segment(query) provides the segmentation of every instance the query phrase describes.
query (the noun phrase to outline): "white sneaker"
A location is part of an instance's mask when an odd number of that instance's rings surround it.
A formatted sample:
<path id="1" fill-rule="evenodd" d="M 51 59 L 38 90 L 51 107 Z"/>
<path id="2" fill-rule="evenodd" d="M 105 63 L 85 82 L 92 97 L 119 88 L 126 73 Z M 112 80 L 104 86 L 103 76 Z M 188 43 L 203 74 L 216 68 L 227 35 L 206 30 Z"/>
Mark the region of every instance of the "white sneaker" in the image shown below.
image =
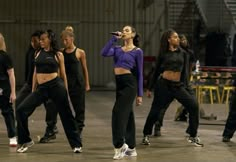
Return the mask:
<path id="1" fill-rule="evenodd" d="M 125 153 L 126 156 L 136 157 L 137 155 L 136 149 L 135 148 L 131 149 L 129 147 Z"/>
<path id="2" fill-rule="evenodd" d="M 29 147 L 33 146 L 34 145 L 34 141 L 31 141 L 23 144 L 18 148 L 17 149 L 18 154 L 19 153 L 23 153 L 27 151 Z"/>
<path id="3" fill-rule="evenodd" d="M 113 157 L 114 160 L 122 159 L 125 155 L 126 150 L 127 152 L 128 146 L 127 144 L 123 144 L 123 146 L 121 148 L 115 149 L 114 148 L 115 154 Z"/>
<path id="4" fill-rule="evenodd" d="M 15 137 L 11 137 L 13 138 L 9 138 L 9 146 L 12 147 L 16 147 L 17 145 L 17 138 Z"/>
<path id="5" fill-rule="evenodd" d="M 202 147 L 205 145 L 200 142 L 200 138 L 198 137 L 188 137 L 187 140 L 188 142 L 193 144 L 198 147 Z"/>
<path id="6" fill-rule="evenodd" d="M 82 147 L 75 147 L 73 151 L 75 153 L 82 153 L 83 151 L 82 152 Z"/>

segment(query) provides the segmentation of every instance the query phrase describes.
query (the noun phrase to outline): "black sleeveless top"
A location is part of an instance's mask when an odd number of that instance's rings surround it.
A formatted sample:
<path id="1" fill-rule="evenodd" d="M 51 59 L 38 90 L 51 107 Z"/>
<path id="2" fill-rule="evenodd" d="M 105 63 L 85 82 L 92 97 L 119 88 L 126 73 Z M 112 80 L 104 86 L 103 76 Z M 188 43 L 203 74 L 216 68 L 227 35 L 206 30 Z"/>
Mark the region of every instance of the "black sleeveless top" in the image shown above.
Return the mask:
<path id="1" fill-rule="evenodd" d="M 76 76 L 80 75 L 80 69 L 81 71 L 80 67 L 81 69 L 80 65 L 80 61 L 79 61 L 76 56 L 76 52 L 77 48 L 75 48 L 75 50 L 73 52 L 69 53 L 66 52 L 65 49 L 63 50 L 64 60 L 66 72 L 67 76 Z"/>
<path id="2" fill-rule="evenodd" d="M 68 87 L 69 89 L 73 88 L 74 90 L 78 85 L 78 87 L 83 88 L 85 87 L 84 79 L 82 74 L 80 61 L 78 60 L 76 56 L 76 52 L 77 48 L 75 48 L 75 50 L 73 52 L 69 53 L 66 52 L 64 48 L 63 53 L 64 57 L 65 69 L 66 73 L 68 82 Z"/>
<path id="3" fill-rule="evenodd" d="M 59 65 L 55 58 L 56 55 L 55 54 L 53 51 L 46 51 L 42 49 L 39 54 L 38 56 L 35 60 L 36 72 L 39 73 L 51 73 L 58 72 Z"/>

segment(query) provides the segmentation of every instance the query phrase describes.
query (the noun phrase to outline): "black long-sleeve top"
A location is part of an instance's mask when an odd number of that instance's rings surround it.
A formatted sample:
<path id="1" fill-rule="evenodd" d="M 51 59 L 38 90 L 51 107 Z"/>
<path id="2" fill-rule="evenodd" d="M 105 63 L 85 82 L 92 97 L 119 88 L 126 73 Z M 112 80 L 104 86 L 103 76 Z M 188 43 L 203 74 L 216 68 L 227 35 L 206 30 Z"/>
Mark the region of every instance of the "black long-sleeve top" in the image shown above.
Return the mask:
<path id="1" fill-rule="evenodd" d="M 193 66 L 194 67 L 196 60 L 195 56 L 193 52 L 190 48 L 182 48 L 182 49 L 184 53 L 184 66 L 183 70 L 181 74 L 181 78 L 180 81 L 184 83 L 184 85 L 188 86 L 190 83 L 190 79 Z"/>
<path id="2" fill-rule="evenodd" d="M 169 51 L 165 53 L 159 55 L 157 58 L 155 70 L 152 78 L 150 82 L 149 81 L 148 89 L 151 90 L 153 89 L 157 80 L 161 74 L 162 73 L 167 70 L 177 72 L 182 72 L 184 67 L 184 53 L 182 49 L 178 49 L 175 51 Z"/>

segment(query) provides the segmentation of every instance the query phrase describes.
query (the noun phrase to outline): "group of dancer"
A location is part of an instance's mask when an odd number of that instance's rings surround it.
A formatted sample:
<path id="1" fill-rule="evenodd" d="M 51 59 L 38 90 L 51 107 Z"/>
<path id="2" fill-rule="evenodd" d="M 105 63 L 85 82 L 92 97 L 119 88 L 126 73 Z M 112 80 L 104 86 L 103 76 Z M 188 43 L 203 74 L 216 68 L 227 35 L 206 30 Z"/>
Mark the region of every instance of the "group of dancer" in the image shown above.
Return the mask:
<path id="1" fill-rule="evenodd" d="M 142 103 L 143 89 L 143 77 L 142 73 L 143 69 L 143 51 L 138 46 L 139 36 L 133 27 L 129 26 L 125 26 L 121 32 L 117 32 L 117 34 L 110 39 L 102 50 L 102 56 L 110 56 L 114 57 L 114 70 L 116 81 L 116 99 L 112 114 L 112 130 L 113 142 L 115 153 L 112 159 L 122 159 L 125 155 L 130 156 L 137 156 L 136 150 L 134 117 L 132 104 L 136 95 L 136 104 L 139 105 Z M 177 99 L 187 110 L 189 114 L 189 126 L 185 132 L 190 135 L 187 140 L 197 146 L 203 147 L 197 134 L 199 123 L 199 107 L 196 98 L 188 89 L 188 83 L 192 58 L 189 53 L 180 47 L 180 40 L 178 34 L 173 30 L 169 30 L 164 32 L 161 38 L 160 51 L 158 55 L 154 74 L 148 86 L 147 95 L 150 96 L 151 90 L 154 89 L 154 97 L 151 108 L 145 123 L 143 131 L 143 137 L 142 144 L 146 145 L 150 145 L 149 137 L 152 133 L 153 127 L 156 122 L 162 123 L 163 118 L 166 110 L 174 99 Z M 115 44 L 118 39 L 124 39 L 124 46 L 115 46 Z M 137 94 L 135 93 L 135 89 L 137 89 Z M 137 78 L 134 80 L 131 78 Z"/>
<path id="2" fill-rule="evenodd" d="M 58 132 L 56 125 L 57 121 L 57 113 L 59 113 L 66 136 L 74 153 L 82 153 L 82 142 L 81 135 L 83 130 L 85 117 L 85 92 L 90 90 L 88 72 L 86 61 L 86 55 L 84 50 L 77 48 L 74 42 L 75 37 L 72 26 L 68 26 L 61 33 L 61 39 L 64 45 L 62 49 L 58 49 L 55 33 L 51 30 L 37 31 L 31 35 L 31 44 L 26 56 L 26 75 L 25 84 L 16 96 L 15 91 L 15 83 L 14 70 L 11 59 L 6 53 L 6 48 L 3 36 L 0 36 L 0 107 L 6 123 L 8 132 L 8 136 L 12 145 L 18 145 L 17 152 L 22 153 L 27 151 L 34 143 L 30 136 L 28 125 L 28 118 L 40 104 L 44 104 L 46 111 L 46 120 L 47 126 L 44 136 L 40 139 L 39 143 L 46 143 L 51 140 L 55 139 Z M 114 72 L 116 83 L 116 98 L 112 113 L 112 140 L 114 148 L 114 154 L 113 159 L 121 159 L 125 156 L 137 156 L 136 143 L 135 117 L 133 107 L 134 102 L 138 106 L 142 104 L 143 90 L 143 52 L 139 45 L 140 37 L 135 28 L 130 25 L 125 25 L 121 31 L 116 32 L 112 37 L 105 45 L 101 51 L 101 55 L 105 57 L 113 57 L 114 63 Z M 178 100 L 182 104 L 189 114 L 189 125 L 186 131 L 188 135 L 187 141 L 197 146 L 202 147 L 198 134 L 199 118 L 199 106 L 195 96 L 189 86 L 189 80 L 194 60 L 191 53 L 179 45 L 185 41 L 187 37 L 181 36 L 184 40 L 180 40 L 179 36 L 176 31 L 169 29 L 163 33 L 157 58 L 155 70 L 153 75 L 149 82 L 147 96 L 151 96 L 151 91 L 154 90 L 154 96 L 150 111 L 148 115 L 144 126 L 142 144 L 146 145 L 150 144 L 149 136 L 152 135 L 152 131 L 155 124 L 161 127 L 166 110 L 174 99 Z M 227 124 L 228 134 L 225 130 L 223 141 L 229 141 L 235 130 L 231 119 L 231 124 Z M 16 113 L 17 129 L 15 129 L 15 119 L 12 104 L 16 98 Z M 123 40 L 123 45 L 117 45 L 117 40 Z M 82 66 L 83 74 L 79 71 Z M 232 114 L 229 118 L 233 118 Z"/>
<path id="3" fill-rule="evenodd" d="M 19 92 L 16 98 L 15 96 L 15 86 L 14 69 L 10 57 L 6 53 L 6 48 L 1 49 L 1 87 L 2 91 L 1 100 L 6 105 L 1 105 L 6 123 L 11 146 L 15 146 L 18 144 L 17 152 L 23 153 L 27 151 L 34 143 L 30 136 L 28 125 L 28 118 L 38 106 L 44 103 L 46 110 L 46 117 L 47 127 L 44 137 L 40 139 L 39 143 L 45 143 L 57 137 L 55 135 L 58 131 L 56 127 L 57 119 L 57 113 L 59 113 L 65 133 L 71 147 L 76 154 L 82 152 L 82 145 L 81 136 L 84 125 L 85 107 L 85 92 L 90 90 L 88 71 L 86 61 L 86 56 L 85 52 L 74 44 L 74 33 L 72 27 L 67 27 L 61 34 L 61 39 L 64 45 L 64 49 L 59 49 L 58 47 L 55 33 L 51 30 L 41 31 L 37 31 L 31 35 L 31 44 L 26 56 L 26 79 L 25 84 Z M 16 99 L 16 115 L 17 127 L 15 128 L 14 112 L 12 106 L 12 102 Z M 5 42 L 1 34 L 1 43 Z M 5 75 L 8 73 L 9 76 Z"/>

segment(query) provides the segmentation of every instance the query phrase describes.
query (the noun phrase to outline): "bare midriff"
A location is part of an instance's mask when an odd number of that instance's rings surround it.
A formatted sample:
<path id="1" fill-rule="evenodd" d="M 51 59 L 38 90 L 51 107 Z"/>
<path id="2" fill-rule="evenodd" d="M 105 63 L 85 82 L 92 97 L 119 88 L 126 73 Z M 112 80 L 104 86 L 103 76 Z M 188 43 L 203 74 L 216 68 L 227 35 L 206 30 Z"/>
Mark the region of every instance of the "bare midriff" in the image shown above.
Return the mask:
<path id="1" fill-rule="evenodd" d="M 162 77 L 165 79 L 172 81 L 180 81 L 181 73 L 182 72 L 169 71 L 165 71 L 162 73 Z"/>
<path id="2" fill-rule="evenodd" d="M 43 73 L 39 73 L 37 74 L 36 75 L 36 76 L 38 84 L 42 84 L 54 79 L 58 76 L 58 73 L 51 73 L 47 74 Z"/>
<path id="3" fill-rule="evenodd" d="M 114 71 L 115 75 L 128 74 L 132 73 L 131 72 L 130 70 L 118 67 L 117 67 L 113 69 L 115 70 Z"/>

